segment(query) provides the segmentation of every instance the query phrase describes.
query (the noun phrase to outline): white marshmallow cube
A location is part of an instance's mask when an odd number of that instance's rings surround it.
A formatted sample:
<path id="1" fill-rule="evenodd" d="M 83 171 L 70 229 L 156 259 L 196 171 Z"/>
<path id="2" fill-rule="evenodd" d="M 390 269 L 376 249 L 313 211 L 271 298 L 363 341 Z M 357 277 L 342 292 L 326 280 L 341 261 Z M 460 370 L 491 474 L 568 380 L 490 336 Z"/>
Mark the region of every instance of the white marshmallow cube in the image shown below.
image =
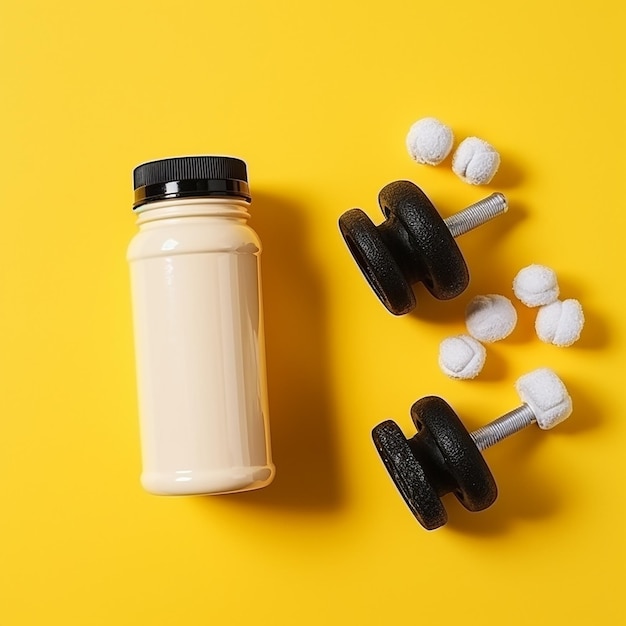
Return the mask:
<path id="1" fill-rule="evenodd" d="M 526 305 L 530 307 L 544 306 L 553 303 L 558 299 L 559 293 L 559 287 L 556 274 L 551 268 L 537 264 L 533 264 L 521 269 L 515 277 L 513 281 L 513 290 L 517 298 Z"/>
<path id="2" fill-rule="evenodd" d="M 570 346 L 579 339 L 584 325 L 584 315 L 580 301 L 573 299 L 569 299 L 562 301 L 556 301 L 539 309 L 535 323 L 535 328 L 538 336 L 543 342 L 562 347 Z"/>
<path id="3" fill-rule="evenodd" d="M 573 406 L 571 398 L 564 384 L 556 374 L 550 368 L 539 368 L 519 378 L 516 383 L 515 387 L 522 401 L 532 409 L 539 427 L 543 429 L 550 429 L 565 420 L 571 415 Z"/>
<path id="4" fill-rule="evenodd" d="M 440 121 L 432 117 L 428 117 L 419 120 L 412 125 L 406 139 L 406 145 L 409 153 L 412 158 L 419 163 L 423 164 L 436 165 L 442 162 L 448 155 L 452 148 L 454 137 L 451 129 Z"/>
<path id="5" fill-rule="evenodd" d="M 475 185 L 482 185 L 490 182 L 498 170 L 500 163 L 500 155 L 489 143 L 476 137 L 468 137 L 460 143 L 453 157 L 452 170 L 463 180 L 468 183 Z"/>
<path id="6" fill-rule="evenodd" d="M 466 307 L 466 324 L 469 334 L 477 340 L 487 342 L 495 342 L 508 336 L 516 326 L 517 320 L 517 312 L 509 299 L 501 295 L 495 294 L 475 296 Z"/>
<path id="7" fill-rule="evenodd" d="M 470 379 L 474 378 L 479 374 L 483 367 L 486 359 L 486 351 L 484 346 L 473 338 L 466 335 L 460 335 L 458 336 L 450 337 L 443 340 L 440 345 L 439 356 L 439 365 L 444 374 L 455 379 Z"/>

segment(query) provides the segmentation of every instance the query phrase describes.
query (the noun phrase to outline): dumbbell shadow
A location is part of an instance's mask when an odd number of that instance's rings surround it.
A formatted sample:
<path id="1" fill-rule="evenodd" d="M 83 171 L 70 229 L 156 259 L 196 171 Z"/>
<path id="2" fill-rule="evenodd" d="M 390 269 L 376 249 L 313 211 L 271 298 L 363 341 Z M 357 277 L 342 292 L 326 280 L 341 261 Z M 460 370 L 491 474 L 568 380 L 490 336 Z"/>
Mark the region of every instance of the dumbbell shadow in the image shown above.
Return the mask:
<path id="1" fill-rule="evenodd" d="M 416 295 L 420 303 L 419 311 L 415 310 L 410 314 L 422 320 L 438 324 L 445 324 L 463 319 L 466 306 L 472 295 L 493 293 L 493 284 L 510 284 L 510 271 L 505 263 L 497 262 L 500 257 L 499 250 L 507 247 L 507 235 L 524 216 L 525 209 L 517 199 L 509 208 L 505 218 L 491 221 L 483 227 L 474 229 L 470 234 L 458 238 L 456 242 L 469 266 L 469 277 L 467 289 L 463 294 L 449 301 L 442 302 L 432 298 L 420 297 L 426 291 L 421 284 L 416 287 Z"/>
<path id="2" fill-rule="evenodd" d="M 540 520 L 553 515 L 563 506 L 561 492 L 555 478 L 551 479 L 551 473 L 533 465 L 533 454 L 540 449 L 542 443 L 536 434 L 529 430 L 504 443 L 496 449 L 488 451 L 485 456 L 490 468 L 498 477 L 498 498 L 491 507 L 475 515 L 469 514 L 452 498 L 448 508 L 448 528 L 456 532 L 484 536 L 494 536 L 508 533 L 518 522 Z M 570 421 L 561 428 L 566 428 Z"/>

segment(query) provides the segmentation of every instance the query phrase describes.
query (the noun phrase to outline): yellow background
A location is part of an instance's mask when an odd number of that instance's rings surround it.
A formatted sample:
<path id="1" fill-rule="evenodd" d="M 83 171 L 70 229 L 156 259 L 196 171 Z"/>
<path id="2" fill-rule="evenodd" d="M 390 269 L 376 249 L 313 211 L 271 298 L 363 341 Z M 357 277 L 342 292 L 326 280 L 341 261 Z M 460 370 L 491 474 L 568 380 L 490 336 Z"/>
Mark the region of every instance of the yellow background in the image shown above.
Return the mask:
<path id="1" fill-rule="evenodd" d="M 625 13 L 619 1 L 351 1 L 103 2 L 20 0 L 0 8 L 0 171 L 2 194 L 0 289 L 0 625 L 401 624 L 616 624 L 624 621 L 626 440 L 624 322 Z M 230 153 L 247 159 L 254 198 L 252 225 L 262 237 L 270 400 L 277 481 L 264 491 L 233 496 L 169 499 L 147 495 L 139 487 L 140 460 L 126 247 L 133 234 L 131 169 L 145 159 L 196 153 Z M 429 534 L 417 524 L 392 485 L 370 441 L 371 427 L 391 417 L 410 433 L 409 407 L 427 393 L 446 397 L 472 429 L 517 406 L 514 382 L 520 374 L 543 365 L 554 368 L 569 386 L 576 410 L 567 424 L 545 435 L 533 427 L 485 453 L 500 488 L 499 500 L 486 512 L 469 514 L 448 495 L 449 525 Z M 401 177 L 418 182 L 445 216 L 497 189 L 509 196 L 510 213 L 459 240 L 473 277 L 469 290 L 454 302 L 436 302 L 419 286 L 417 311 L 400 319 L 388 314 L 363 281 L 338 232 L 337 217 L 357 205 L 379 222 L 378 189 Z M 464 330 L 463 310 L 471 295 L 511 292 L 511 281 L 521 266 L 542 262 L 557 270 L 563 295 L 581 300 L 588 322 L 581 342 L 566 350 L 542 344 L 533 333 L 534 312 L 516 303 L 520 320 L 513 336 L 488 348 L 487 366 L 477 381 L 450 381 L 437 369 L 438 342 Z M 502 168 L 488 188 L 467 186 L 450 171 L 450 159 L 435 169 L 417 165 L 408 156 L 403 141 L 412 122 L 430 114 L 452 125 L 458 140 L 473 134 L 492 142 L 502 153 Z"/>

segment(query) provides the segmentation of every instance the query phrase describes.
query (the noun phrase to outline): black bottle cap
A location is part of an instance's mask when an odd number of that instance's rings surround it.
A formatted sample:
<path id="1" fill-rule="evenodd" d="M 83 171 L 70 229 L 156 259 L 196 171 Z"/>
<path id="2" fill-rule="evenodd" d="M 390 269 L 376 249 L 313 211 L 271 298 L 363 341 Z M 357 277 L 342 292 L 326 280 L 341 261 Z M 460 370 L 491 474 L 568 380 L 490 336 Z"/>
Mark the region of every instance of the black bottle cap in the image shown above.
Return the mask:
<path id="1" fill-rule="evenodd" d="M 201 155 L 169 158 L 147 162 L 136 167 L 133 172 L 133 179 L 135 194 L 133 209 L 154 201 L 178 198 L 211 197 L 235 197 L 250 201 L 246 162 L 235 157 Z"/>

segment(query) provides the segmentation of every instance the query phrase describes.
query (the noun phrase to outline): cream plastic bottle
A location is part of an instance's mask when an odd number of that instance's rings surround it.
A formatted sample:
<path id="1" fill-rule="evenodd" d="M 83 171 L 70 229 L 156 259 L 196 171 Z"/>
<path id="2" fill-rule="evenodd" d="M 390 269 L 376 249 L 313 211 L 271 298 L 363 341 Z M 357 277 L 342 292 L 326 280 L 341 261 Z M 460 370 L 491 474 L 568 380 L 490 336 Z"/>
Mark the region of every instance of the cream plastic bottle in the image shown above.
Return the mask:
<path id="1" fill-rule="evenodd" d="M 166 159 L 140 164 L 133 172 L 135 195 L 134 209 L 139 229 L 128 248 L 131 280 L 143 472 L 140 480 L 147 491 L 158 495 L 181 495 L 227 493 L 262 488 L 272 481 L 275 470 L 271 460 L 266 385 L 262 305 L 259 266 L 261 243 L 247 223 L 250 199 L 245 161 L 228 156 L 192 156 Z"/>

